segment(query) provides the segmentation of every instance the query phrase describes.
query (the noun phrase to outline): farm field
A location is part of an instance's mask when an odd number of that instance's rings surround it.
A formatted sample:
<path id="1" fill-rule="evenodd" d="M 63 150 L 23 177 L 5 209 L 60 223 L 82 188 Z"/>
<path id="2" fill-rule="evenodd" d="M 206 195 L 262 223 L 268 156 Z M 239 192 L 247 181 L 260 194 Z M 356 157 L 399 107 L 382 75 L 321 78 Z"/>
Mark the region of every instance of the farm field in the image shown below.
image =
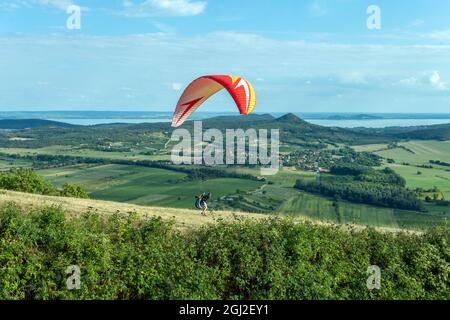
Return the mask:
<path id="1" fill-rule="evenodd" d="M 450 171 L 446 171 L 439 169 L 420 168 L 416 167 L 394 164 L 390 164 L 389 167 L 390 167 L 399 174 L 404 177 L 407 183 L 407 187 L 414 189 L 416 188 L 429 189 L 436 187 L 441 191 L 446 199 L 450 199 Z"/>
<path id="2" fill-rule="evenodd" d="M 310 180 L 316 179 L 316 172 L 300 170 L 292 167 L 281 167 L 279 173 L 273 176 L 265 176 L 265 182 L 244 179 L 224 178 L 191 181 L 186 179 L 187 174 L 168 170 L 127 165 L 108 164 L 110 165 L 83 164 L 58 168 L 39 170 L 40 174 L 60 188 L 65 183 L 79 184 L 85 188 L 92 199 L 111 201 L 140 205 L 189 209 L 193 208 L 195 194 L 205 191 L 210 191 L 214 194 L 210 207 L 216 210 L 243 211 L 259 213 L 285 214 L 344 224 L 351 223 L 383 227 L 423 229 L 431 227 L 450 215 L 448 207 L 426 203 L 427 213 L 404 211 L 342 201 L 336 206 L 332 199 L 302 192 L 293 188 L 297 179 Z M 446 141 L 411 141 L 401 143 L 402 148 L 378 151 L 387 148 L 388 144 L 372 144 L 353 147 L 358 151 L 374 152 L 387 158 L 395 158 L 396 164 L 383 163 L 383 167 L 389 166 L 406 179 L 408 187 L 412 189 L 418 188 L 427 189 L 438 188 L 446 200 L 450 199 L 450 173 L 446 167 L 433 165 L 434 169 L 420 168 L 416 166 L 425 164 L 429 166 L 429 159 L 450 162 L 450 143 Z M 60 155 L 111 159 L 162 160 L 170 157 L 158 155 L 154 156 L 142 155 L 137 152 L 110 152 L 56 145 L 43 148 L 28 149 L 22 148 L 0 148 L 0 152 L 8 154 L 37 154 Z M 226 171 L 262 177 L 260 168 L 234 167 L 222 167 Z M 11 159 L 0 157 L 0 170 L 11 169 Z M 31 161 L 15 159 L 13 167 L 31 166 Z M 401 165 L 404 161 L 412 165 Z"/>
<path id="3" fill-rule="evenodd" d="M 273 183 L 282 185 L 286 187 L 293 187 L 297 179 L 315 179 L 315 172 L 307 171 L 302 170 L 289 167 L 282 167 L 276 175 L 268 176 L 263 177 L 269 181 L 273 182 Z M 226 170 L 243 174 L 250 174 L 256 176 L 260 176 L 260 168 L 243 168 L 231 169 L 229 168 Z"/>
<path id="4" fill-rule="evenodd" d="M 38 172 L 48 180 L 59 186 L 65 183 L 74 183 L 84 186 L 92 198 L 103 200 L 132 203 L 142 205 L 153 205 L 178 208 L 192 208 L 194 201 L 194 195 L 206 190 L 213 193 L 214 199 L 241 191 L 246 192 L 257 189 L 262 186 L 262 182 L 242 179 L 228 178 L 221 178 L 202 181 L 185 181 L 187 174 L 161 169 L 122 165 L 113 165 L 91 166 L 82 165 L 62 168 L 43 170 Z"/>
<path id="5" fill-rule="evenodd" d="M 123 165 L 111 164 L 107 165 L 82 165 L 42 170 L 38 173 L 59 187 L 66 183 L 75 183 L 85 187 L 93 199 L 121 202 L 140 205 L 192 209 L 195 195 L 204 190 L 213 192 L 212 209 L 239 211 L 243 210 L 252 212 L 279 213 L 335 223 L 369 225 L 379 227 L 418 229 L 428 228 L 441 222 L 443 218 L 450 217 L 447 207 L 440 207 L 427 204 L 428 213 L 398 210 L 339 201 L 337 208 L 331 199 L 298 191 L 292 187 L 298 178 L 315 179 L 315 173 L 283 167 L 277 175 L 266 177 L 270 184 L 251 180 L 228 178 L 213 179 L 205 181 L 185 181 L 186 174 L 169 170 Z M 260 170 L 248 168 L 230 169 L 242 173 L 257 175 Z M 393 169 L 409 170 L 418 168 L 398 166 Z M 400 173 L 405 176 L 413 176 L 413 172 L 405 171 Z M 416 183 L 423 186 L 423 181 L 412 181 L 410 187 Z M 418 178 L 426 179 L 426 174 Z"/>
<path id="6" fill-rule="evenodd" d="M 429 228 L 442 223 L 443 213 L 436 208 L 428 213 L 424 213 L 377 207 L 361 204 L 355 204 L 343 201 L 339 201 L 337 206 L 329 199 L 299 191 L 298 195 L 292 197 L 285 202 L 280 208 L 280 212 L 286 214 L 294 216 L 304 216 L 313 219 L 342 224 L 353 224 L 368 225 L 376 227 L 389 227 L 394 228 L 417 229 Z M 445 216 L 450 217 L 450 213 L 446 213 Z"/>
<path id="7" fill-rule="evenodd" d="M 31 161 L 25 160 L 16 160 L 12 161 L 11 159 L 4 159 L 0 157 L 0 170 L 8 170 L 12 169 L 17 168 L 31 167 L 32 164 Z"/>
<path id="8" fill-rule="evenodd" d="M 48 146 L 50 147 L 36 148 L 0 148 L 0 153 L 10 154 L 25 155 L 36 155 L 40 154 L 49 155 L 62 155 L 84 157 L 110 159 L 144 160 L 160 161 L 161 160 L 170 160 L 170 155 L 143 155 L 138 152 L 111 152 L 91 150 L 91 149 L 76 148 L 68 146 Z"/>
<path id="9" fill-rule="evenodd" d="M 367 145 L 363 145 L 355 146 L 352 147 L 355 151 L 360 152 L 374 152 L 385 149 L 388 147 L 388 144 L 371 144 Z"/>
<path id="10" fill-rule="evenodd" d="M 265 209 L 270 208 L 275 212 L 295 216 L 302 216 L 310 219 L 345 224 L 358 224 L 385 227 L 412 229 L 420 229 L 429 228 L 442 222 L 445 217 L 450 218 L 449 208 L 430 204 L 425 204 L 427 212 L 406 211 L 340 201 L 336 208 L 332 199 L 295 190 L 292 186 L 298 178 L 307 179 L 315 179 L 315 173 L 287 168 L 282 168 L 278 174 L 267 178 L 272 184 L 265 185 L 260 189 L 248 193 L 242 197 L 239 203 L 245 203 L 248 210 L 252 205 L 257 209 Z M 239 169 L 239 172 L 253 174 L 259 173 L 257 169 Z"/>
<path id="11" fill-rule="evenodd" d="M 375 153 L 385 158 L 389 158 L 393 159 L 398 163 L 408 163 L 416 165 L 425 164 L 429 164 L 429 160 L 439 160 L 445 162 L 450 162 L 450 141 L 419 141 L 415 140 L 413 141 L 405 142 L 398 144 L 407 149 L 398 148 L 376 152 Z"/>

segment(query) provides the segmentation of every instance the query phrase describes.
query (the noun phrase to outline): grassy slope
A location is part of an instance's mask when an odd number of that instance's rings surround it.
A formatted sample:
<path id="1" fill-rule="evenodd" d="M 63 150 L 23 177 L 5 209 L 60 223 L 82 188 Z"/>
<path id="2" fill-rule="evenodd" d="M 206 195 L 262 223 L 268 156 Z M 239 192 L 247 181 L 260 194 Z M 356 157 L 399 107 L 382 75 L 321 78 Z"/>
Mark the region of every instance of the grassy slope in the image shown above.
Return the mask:
<path id="1" fill-rule="evenodd" d="M 450 141 L 436 141 L 433 140 L 429 141 L 412 141 L 401 143 L 399 144 L 401 145 L 410 150 L 410 151 L 405 150 L 400 148 L 376 152 L 379 155 L 386 158 L 391 158 L 395 160 L 399 163 L 404 162 L 412 164 L 428 164 L 430 160 L 438 160 L 446 162 L 450 162 Z"/>
<path id="2" fill-rule="evenodd" d="M 235 217 L 244 217 L 254 219 L 264 219 L 273 216 L 257 214 L 226 211 L 215 211 L 207 216 L 202 216 L 197 209 L 195 210 L 154 207 L 148 207 L 125 203 L 112 202 L 99 200 L 58 197 L 46 196 L 16 192 L 4 190 L 0 190 L 0 206 L 10 202 L 14 202 L 23 208 L 28 209 L 37 208 L 44 205 L 55 205 L 60 206 L 70 214 L 77 215 L 92 210 L 104 215 L 110 215 L 118 212 L 125 214 L 134 212 L 141 216 L 146 217 L 158 216 L 167 220 L 173 220 L 177 228 L 184 230 L 198 227 L 217 222 L 219 220 L 228 220 L 232 221 Z M 329 223 L 319 221 L 311 220 L 305 217 L 296 217 L 292 219 L 298 223 L 308 222 L 321 225 L 333 225 Z M 403 232 L 406 230 L 401 230 L 396 228 L 378 227 L 376 229 L 383 232 Z M 363 230 L 364 226 L 352 225 L 340 226 L 344 229 L 350 227 Z M 416 234 L 417 231 L 410 231 Z"/>
<path id="3" fill-rule="evenodd" d="M 133 212 L 145 217 L 158 216 L 166 220 L 174 219 L 177 227 L 182 228 L 197 227 L 208 223 L 212 223 L 217 218 L 232 218 L 234 214 L 231 212 L 214 212 L 214 214 L 206 217 L 202 216 L 198 210 L 177 209 L 173 208 L 149 207 L 131 204 L 98 200 L 46 196 L 2 190 L 0 193 L 0 205 L 10 202 L 14 202 L 23 208 L 36 208 L 43 205 L 53 205 L 62 206 L 62 208 L 71 214 L 77 215 L 90 210 L 94 210 L 101 214 L 109 215 L 118 212 L 125 214 Z M 266 216 L 255 214 L 251 214 L 245 213 L 241 214 L 237 213 L 237 215 L 244 215 L 251 218 L 261 219 Z"/>

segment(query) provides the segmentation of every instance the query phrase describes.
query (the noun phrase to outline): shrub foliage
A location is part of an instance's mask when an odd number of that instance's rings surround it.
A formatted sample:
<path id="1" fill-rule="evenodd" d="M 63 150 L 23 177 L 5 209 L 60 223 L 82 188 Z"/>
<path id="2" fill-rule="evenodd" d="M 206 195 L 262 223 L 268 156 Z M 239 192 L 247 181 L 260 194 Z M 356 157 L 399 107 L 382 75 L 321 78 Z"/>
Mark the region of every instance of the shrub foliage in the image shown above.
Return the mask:
<path id="1" fill-rule="evenodd" d="M 81 198 L 88 198 L 89 196 L 83 187 L 72 184 L 65 184 L 61 190 L 59 189 L 39 175 L 34 171 L 30 169 L 18 169 L 0 173 L 0 189 L 3 189 L 21 192 L 45 195 Z"/>
<path id="2" fill-rule="evenodd" d="M 371 229 L 355 231 L 310 224 L 296 224 L 289 220 L 275 219 L 260 221 L 242 220 L 231 222 L 218 221 L 214 224 L 195 230 L 179 232 L 173 225 L 158 218 L 140 219 L 134 214 L 124 215 L 116 214 L 108 218 L 103 218 L 94 212 L 87 212 L 75 218 L 66 219 L 66 214 L 59 207 L 43 207 L 26 213 L 13 203 L 4 206 L 0 211 L 0 299 L 450 299 L 450 225 L 445 225 L 422 234 L 384 234 Z M 382 269 L 381 290 L 369 291 L 366 286 L 367 277 L 366 270 L 369 265 L 377 265 Z M 78 265 L 81 270 L 81 290 L 68 290 L 66 270 L 69 265 Z"/>

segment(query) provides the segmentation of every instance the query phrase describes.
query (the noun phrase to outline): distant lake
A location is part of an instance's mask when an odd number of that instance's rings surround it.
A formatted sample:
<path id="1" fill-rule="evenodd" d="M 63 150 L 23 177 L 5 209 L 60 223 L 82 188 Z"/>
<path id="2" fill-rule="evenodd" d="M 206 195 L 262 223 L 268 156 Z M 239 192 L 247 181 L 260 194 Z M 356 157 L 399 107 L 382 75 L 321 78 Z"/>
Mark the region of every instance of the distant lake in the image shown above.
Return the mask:
<path id="1" fill-rule="evenodd" d="M 352 128 L 359 127 L 378 128 L 398 126 L 401 127 L 430 125 L 445 124 L 450 123 L 450 119 L 386 119 L 364 120 L 336 120 L 314 119 L 306 119 L 305 120 L 311 123 L 324 126 L 333 127 L 337 127 Z M 153 118 L 51 118 L 47 120 L 58 121 L 78 125 L 95 125 L 100 124 L 123 123 L 128 123 L 132 124 L 143 123 L 171 122 L 171 118 L 158 118 L 151 119 Z"/>
<path id="2" fill-rule="evenodd" d="M 362 127 L 373 128 L 418 126 L 444 124 L 450 123 L 450 113 L 443 113 L 439 114 L 433 113 L 367 113 L 363 114 L 355 113 L 322 113 L 318 112 L 306 113 L 296 112 L 295 114 L 301 118 L 311 123 L 324 126 L 349 128 Z M 88 126 L 101 124 L 122 123 L 134 124 L 143 123 L 171 122 L 173 112 L 163 111 L 149 111 L 147 112 L 137 111 L 34 111 L 0 111 L 0 119 L 46 119 L 78 125 L 84 125 Z M 220 116 L 233 116 L 238 114 L 235 112 L 200 112 L 193 113 L 190 120 L 202 120 L 208 118 Z M 286 112 L 273 112 L 271 115 L 278 118 L 286 114 Z"/>
<path id="3" fill-rule="evenodd" d="M 432 125 L 445 124 L 450 123 L 450 119 L 387 119 L 365 120 L 337 120 L 307 119 L 308 122 L 322 126 L 335 127 L 353 128 L 360 127 L 375 128 L 394 127 L 398 127 L 421 126 Z"/>

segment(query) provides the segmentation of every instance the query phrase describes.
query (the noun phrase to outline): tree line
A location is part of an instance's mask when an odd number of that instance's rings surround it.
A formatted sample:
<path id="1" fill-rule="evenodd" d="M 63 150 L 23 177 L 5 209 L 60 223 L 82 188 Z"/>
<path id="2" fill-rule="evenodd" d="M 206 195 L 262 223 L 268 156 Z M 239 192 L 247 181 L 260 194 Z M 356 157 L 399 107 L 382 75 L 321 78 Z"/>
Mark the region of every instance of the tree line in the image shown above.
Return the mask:
<path id="1" fill-rule="evenodd" d="M 422 200 L 418 199 L 416 193 L 404 187 L 406 183 L 404 179 L 389 168 L 382 170 L 377 170 L 367 167 L 350 164 L 337 166 L 330 169 L 331 175 L 322 175 L 320 181 L 313 182 L 304 180 L 297 180 L 294 188 L 309 192 L 339 199 L 343 199 L 351 202 L 367 204 L 385 207 L 409 210 L 422 211 L 423 207 Z"/>

